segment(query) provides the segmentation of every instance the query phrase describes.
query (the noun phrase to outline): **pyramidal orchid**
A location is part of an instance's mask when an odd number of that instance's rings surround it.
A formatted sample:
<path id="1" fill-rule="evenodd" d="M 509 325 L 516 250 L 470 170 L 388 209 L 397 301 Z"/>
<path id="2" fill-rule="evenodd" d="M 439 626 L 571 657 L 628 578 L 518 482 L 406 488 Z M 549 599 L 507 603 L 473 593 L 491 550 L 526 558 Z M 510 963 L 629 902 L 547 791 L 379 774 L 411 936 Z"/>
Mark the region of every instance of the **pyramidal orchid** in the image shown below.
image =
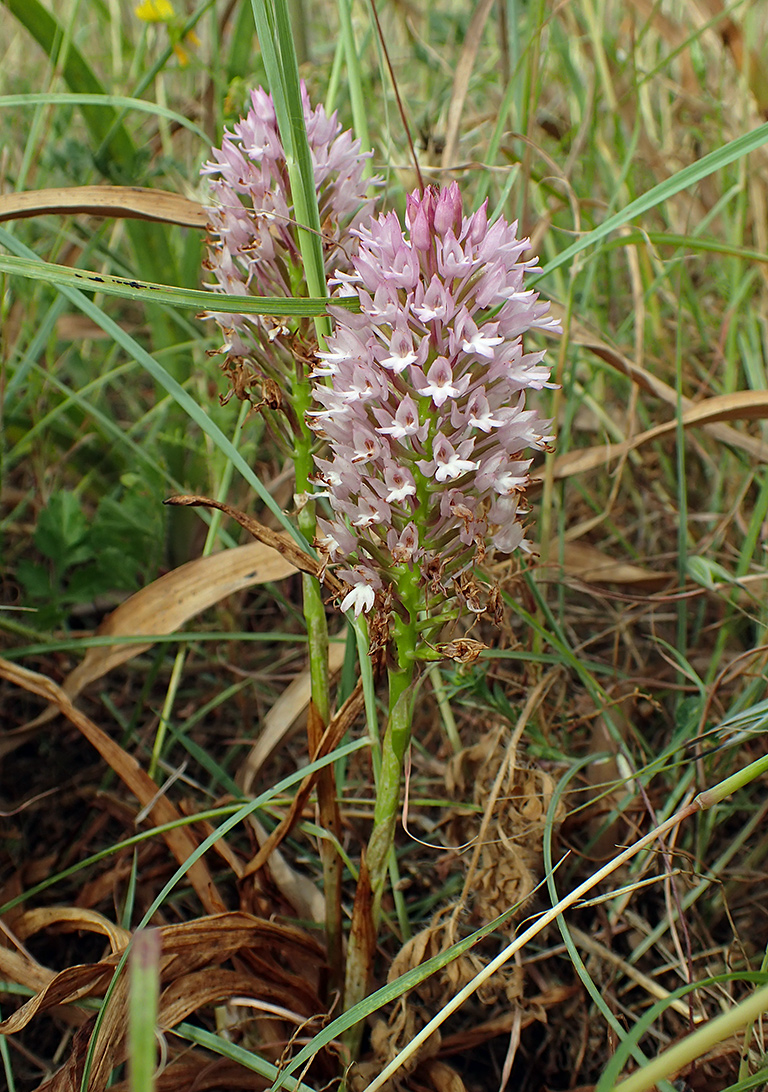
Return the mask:
<path id="1" fill-rule="evenodd" d="M 200 173 L 210 180 L 211 203 L 207 209 L 209 225 L 208 254 L 204 266 L 215 278 L 208 288 L 231 295 L 292 296 L 306 295 L 286 154 L 278 130 L 272 95 L 260 88 L 251 92 L 251 109 L 224 136 L 221 147 L 212 149 L 212 159 L 205 163 Z M 321 104 L 313 109 L 303 83 L 301 95 L 322 231 L 323 248 L 327 271 L 350 269 L 350 256 L 357 243 L 350 231 L 370 214 L 373 198 L 368 194 L 377 180 L 364 177 L 367 153 L 361 152 L 359 141 L 340 125 L 336 113 L 328 115 Z M 224 349 L 229 359 L 245 360 L 278 382 L 281 367 L 290 373 L 294 365 L 291 354 L 274 345 L 290 332 L 271 318 L 210 312 L 207 316 L 215 319 L 225 335 Z M 269 368 L 277 359 L 277 376 Z"/>
<path id="2" fill-rule="evenodd" d="M 490 547 L 504 553 L 530 548 L 524 537 L 525 491 L 531 456 L 550 442 L 549 423 L 526 405 L 526 392 L 547 386 L 550 372 L 540 352 L 525 353 L 521 337 L 527 329 L 558 327 L 535 292 L 524 288 L 524 276 L 536 263 L 522 258 L 530 243 L 502 218 L 489 226 L 485 207 L 465 217 L 457 183 L 441 191 L 431 188 L 408 197 L 405 232 L 393 212 L 355 230 L 360 244 L 352 259 L 353 272 L 336 275 L 344 291 L 357 292 L 361 313 L 335 312 L 336 328 L 313 374 L 328 381 L 315 387 L 312 426 L 329 444 L 330 457 L 316 459 L 318 492 L 329 500 L 334 518 L 318 520 L 318 547 L 330 563 L 346 563 L 338 573 L 350 587 L 341 607 L 369 615 L 391 598 L 394 614 L 418 624 L 423 635 L 442 624 L 446 600 L 478 609 L 477 589 L 468 576 Z M 440 610 L 431 627 L 430 611 Z"/>
<path id="3" fill-rule="evenodd" d="M 354 230 L 360 242 L 348 270 L 335 277 L 343 292 L 358 295 L 360 314 L 334 309 L 335 331 L 318 357 L 311 428 L 328 444 L 328 455 L 316 458 L 315 489 L 328 500 L 333 518 L 318 520 L 317 548 L 350 587 L 340 606 L 368 619 L 372 649 L 387 650 L 389 685 L 388 723 L 382 742 L 373 825 L 354 909 L 347 963 L 345 1008 L 365 997 L 374 955 L 376 931 L 399 804 L 404 755 L 410 739 L 417 662 L 444 653 L 467 659 L 467 641 L 434 648 L 435 635 L 462 610 L 497 613 L 499 596 L 472 575 L 491 548 L 504 553 L 525 548 L 523 496 L 533 453 L 550 443 L 549 423 L 526 405 L 526 393 L 547 386 L 550 373 L 541 352 L 525 352 L 522 339 L 526 330 L 558 327 L 535 292 L 525 288 L 524 277 L 536 262 L 522 258 L 530 246 L 504 218 L 489 225 L 485 205 L 466 217 L 457 183 L 441 191 L 432 187 L 408 196 L 404 228 L 392 212 Z"/>

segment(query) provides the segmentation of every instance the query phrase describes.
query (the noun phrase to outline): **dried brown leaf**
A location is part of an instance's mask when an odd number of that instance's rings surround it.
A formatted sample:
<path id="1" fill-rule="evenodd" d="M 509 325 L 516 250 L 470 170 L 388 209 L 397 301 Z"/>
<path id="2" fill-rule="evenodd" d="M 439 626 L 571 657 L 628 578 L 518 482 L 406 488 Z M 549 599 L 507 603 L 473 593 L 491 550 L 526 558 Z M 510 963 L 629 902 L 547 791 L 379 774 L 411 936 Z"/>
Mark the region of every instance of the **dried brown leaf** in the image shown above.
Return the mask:
<path id="1" fill-rule="evenodd" d="M 138 187 L 92 186 L 58 187 L 0 195 L 0 221 L 52 214 L 71 215 L 77 213 L 103 217 L 128 218 L 166 222 L 206 230 L 207 214 L 203 205 L 172 192 Z"/>
<path id="2" fill-rule="evenodd" d="M 58 973 L 41 991 L 27 1001 L 15 1012 L 0 1024 L 1 1034 L 12 1035 L 23 1029 L 39 1013 L 58 1005 L 71 1004 L 93 995 L 101 993 L 108 983 L 114 971 L 114 966 L 108 959 L 99 963 L 75 966 Z"/>
<path id="3" fill-rule="evenodd" d="M 308 667 L 288 685 L 266 714 L 257 739 L 244 761 L 238 779 L 246 795 L 252 791 L 254 782 L 263 764 L 279 745 L 296 722 L 308 708 L 311 695 L 311 678 Z M 329 644 L 328 658 L 329 662 L 329 673 L 331 678 L 340 671 L 344 661 L 345 647 L 342 642 L 334 641 Z"/>
<path id="4" fill-rule="evenodd" d="M 105 619 L 98 631 L 100 636 L 154 636 L 172 633 L 191 618 L 235 592 L 251 586 L 279 580 L 295 572 L 295 566 L 272 548 L 256 542 L 193 560 L 164 575 L 130 597 Z M 83 661 L 63 682 L 62 689 L 73 698 L 86 686 L 120 664 L 136 656 L 151 646 L 149 642 L 141 645 L 125 644 L 89 649 Z"/>
<path id="5" fill-rule="evenodd" d="M 29 692 L 37 695 L 58 709 L 81 733 L 137 797 L 143 808 L 150 808 L 149 814 L 156 825 L 176 822 L 182 817 L 165 795 L 158 795 L 158 787 L 132 756 L 128 754 L 106 733 L 74 706 L 69 696 L 52 679 L 0 658 L 0 676 Z M 187 877 L 195 890 L 205 910 L 212 913 L 223 911 L 225 906 L 216 889 L 207 866 L 203 860 L 198 860 L 188 868 Z M 197 842 L 187 827 L 177 827 L 164 831 L 163 836 L 179 864 L 183 864 L 197 848 Z"/>
<path id="6" fill-rule="evenodd" d="M 55 976 L 56 972 L 42 965 L 26 954 L 12 949 L 0 948 L 0 979 L 13 982 L 38 991 L 47 987 Z"/>
<path id="7" fill-rule="evenodd" d="M 154 1079 L 155 1092 L 206 1092 L 210 1089 L 216 1092 L 226 1088 L 230 1092 L 254 1092 L 261 1088 L 267 1089 L 271 1083 L 237 1063 L 221 1058 L 214 1058 L 209 1054 L 201 1051 L 191 1050 L 187 1047 L 182 1056 L 171 1061 Z M 132 1092 L 127 1081 L 122 1081 L 110 1086 L 110 1092 Z"/>
<path id="8" fill-rule="evenodd" d="M 113 953 L 125 948 L 130 939 L 130 932 L 116 925 L 95 911 L 77 907 L 66 907 L 55 906 L 36 908 L 25 912 L 17 920 L 15 926 L 16 935 L 23 940 L 36 933 L 53 926 L 57 926 L 57 931 L 66 932 L 79 931 L 100 933 L 108 938 Z"/>
<path id="9" fill-rule="evenodd" d="M 279 848 L 275 847 L 271 851 L 269 859 L 269 882 L 283 897 L 293 909 L 295 918 L 323 925 L 325 921 L 325 898 L 321 889 L 311 878 L 289 864 L 286 858 Z M 247 819 L 254 832 L 258 845 L 263 845 L 269 836 L 267 831 L 253 814 Z"/>
<path id="10" fill-rule="evenodd" d="M 287 814 L 245 868 L 243 872 L 244 877 L 253 874 L 263 867 L 268 860 L 271 853 L 288 835 L 297 821 L 307 801 L 318 776 L 318 772 L 314 772 L 303 779 L 292 801 Z M 355 689 L 325 730 L 315 753 L 311 754 L 311 760 L 314 761 L 330 753 L 339 743 L 362 710 L 364 699 L 362 685 L 359 681 Z"/>
<path id="11" fill-rule="evenodd" d="M 420 1081 L 425 1079 L 435 1092 L 465 1092 L 465 1085 L 458 1073 L 453 1068 L 443 1061 L 436 1058 L 428 1058 L 419 1066 L 418 1075 Z"/>
<path id="12" fill-rule="evenodd" d="M 254 518 L 230 505 L 200 495 L 179 495 L 166 499 L 166 505 L 182 507 L 207 507 L 221 511 L 235 520 L 259 542 L 276 550 L 297 569 L 317 578 L 323 577 L 325 583 L 334 595 L 340 594 L 344 587 L 339 580 L 331 574 L 324 572 L 324 566 L 314 557 L 304 551 L 288 533 L 274 531 Z"/>
<path id="13" fill-rule="evenodd" d="M 689 407 L 682 415 L 681 419 L 683 428 L 701 427 L 732 420 L 762 420 L 768 418 L 768 391 L 757 390 L 753 391 L 740 391 L 708 398 Z M 601 467 L 612 460 L 626 455 L 643 445 L 674 433 L 677 428 L 677 420 L 673 419 L 645 431 L 630 439 L 614 444 L 602 445 L 567 453 L 555 459 L 551 473 L 555 479 L 561 479 Z M 748 446 L 740 441 L 752 439 L 729 429 L 726 442 L 734 446 L 744 448 Z M 759 459 L 768 463 L 768 446 L 759 444 Z M 542 480 L 546 472 L 542 470 L 531 476 L 533 480 Z"/>
<path id="14" fill-rule="evenodd" d="M 535 568 L 536 580 L 560 582 L 563 576 L 575 577 L 589 584 L 609 584 L 660 588 L 668 585 L 670 580 L 676 578 L 674 573 L 655 572 L 630 563 L 617 560 L 589 545 L 576 542 L 566 542 L 563 547 L 562 565 L 557 561 L 558 547 L 555 543 L 550 550 L 550 557 Z"/>
<path id="15" fill-rule="evenodd" d="M 162 945 L 159 975 L 164 986 L 160 1004 L 160 1024 L 167 1029 L 201 1006 L 212 1004 L 234 994 L 263 997 L 306 1018 L 318 1011 L 319 1002 L 307 988 L 307 979 L 286 973 L 283 967 L 291 952 L 305 965 L 321 966 L 324 953 L 320 945 L 300 929 L 235 912 L 159 928 Z M 92 995 L 101 995 L 111 979 L 122 953 L 118 951 L 99 963 L 69 968 L 57 975 L 0 1026 L 1 1034 L 12 1034 L 24 1028 L 34 1016 L 54 1006 L 72 1004 Z M 128 993 L 127 976 L 122 975 L 115 987 L 100 1030 L 89 1087 L 94 1092 L 103 1092 L 112 1069 L 125 1059 L 125 1036 Z M 77 1033 L 68 1063 L 43 1087 L 48 1092 L 61 1092 L 79 1086 L 91 1022 Z M 247 964 L 262 968 L 257 973 L 222 969 L 219 965 L 236 954 Z M 58 920 L 77 921 L 77 911 L 73 908 L 65 910 Z"/>
<path id="16" fill-rule="evenodd" d="M 164 575 L 131 596 L 105 618 L 97 632 L 99 636 L 125 637 L 166 635 L 179 629 L 186 621 L 230 595 L 244 588 L 281 579 L 295 572 L 296 568 L 275 550 L 256 542 L 193 560 Z M 62 690 L 73 699 L 88 685 L 123 663 L 146 651 L 153 644 L 150 640 L 146 643 L 125 643 L 89 648 L 82 662 L 62 681 Z M 0 756 L 21 745 L 30 733 L 55 717 L 58 711 L 52 707 L 0 743 Z"/>

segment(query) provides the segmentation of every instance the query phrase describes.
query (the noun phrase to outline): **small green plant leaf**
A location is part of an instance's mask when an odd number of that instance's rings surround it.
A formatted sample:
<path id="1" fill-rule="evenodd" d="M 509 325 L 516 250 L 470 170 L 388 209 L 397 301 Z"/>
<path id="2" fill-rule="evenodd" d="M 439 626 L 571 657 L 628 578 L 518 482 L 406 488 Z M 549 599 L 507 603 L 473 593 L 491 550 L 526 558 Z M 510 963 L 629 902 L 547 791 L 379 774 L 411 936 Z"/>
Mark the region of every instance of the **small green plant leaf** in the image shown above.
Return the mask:
<path id="1" fill-rule="evenodd" d="M 47 506 L 40 514 L 34 537 L 35 544 L 42 554 L 53 562 L 58 571 L 87 560 L 89 556 L 89 548 L 84 543 L 88 530 L 88 522 L 76 495 L 68 491 L 63 491 L 54 495 Z"/>
<path id="2" fill-rule="evenodd" d="M 734 578 L 724 567 L 715 561 L 697 555 L 686 558 L 686 572 L 696 583 L 703 587 L 711 590 L 722 584 L 734 584 Z"/>

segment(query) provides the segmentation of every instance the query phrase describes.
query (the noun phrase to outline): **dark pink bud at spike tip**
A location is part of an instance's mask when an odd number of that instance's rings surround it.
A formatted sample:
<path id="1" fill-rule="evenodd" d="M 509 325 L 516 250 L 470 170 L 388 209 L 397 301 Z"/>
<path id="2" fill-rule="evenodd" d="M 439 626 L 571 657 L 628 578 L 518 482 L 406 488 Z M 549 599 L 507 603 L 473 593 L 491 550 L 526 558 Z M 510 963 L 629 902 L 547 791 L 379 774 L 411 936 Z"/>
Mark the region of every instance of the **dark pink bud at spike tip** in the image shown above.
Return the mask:
<path id="1" fill-rule="evenodd" d="M 462 207 L 461 197 L 458 184 L 454 182 L 446 189 L 441 191 L 438 197 L 435 210 L 434 221 L 435 229 L 441 236 L 445 236 L 450 229 L 457 238 L 461 229 Z"/>
<path id="2" fill-rule="evenodd" d="M 423 252 L 428 252 L 432 244 L 432 232 L 430 226 L 428 215 L 428 211 L 422 203 L 418 208 L 415 214 L 411 228 L 411 242 L 416 249 Z"/>

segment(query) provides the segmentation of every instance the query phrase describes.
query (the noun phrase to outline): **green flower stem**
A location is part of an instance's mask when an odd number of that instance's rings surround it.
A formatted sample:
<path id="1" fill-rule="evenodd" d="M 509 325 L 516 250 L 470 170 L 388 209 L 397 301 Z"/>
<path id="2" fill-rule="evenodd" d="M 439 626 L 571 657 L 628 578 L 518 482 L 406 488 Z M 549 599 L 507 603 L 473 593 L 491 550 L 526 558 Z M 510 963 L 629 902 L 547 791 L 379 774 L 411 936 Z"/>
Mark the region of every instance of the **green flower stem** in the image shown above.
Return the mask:
<path id="1" fill-rule="evenodd" d="M 414 678 L 418 637 L 416 623 L 421 592 L 418 585 L 419 573 L 415 568 L 401 565 L 397 574 L 398 591 L 408 613 L 407 620 L 395 614 L 393 636 L 398 664 L 389 670 L 389 711 L 387 728 L 382 743 L 381 771 L 377 789 L 373 828 L 367 852 L 367 861 L 373 898 L 372 911 L 374 929 L 378 928 L 381 903 L 390 851 L 394 841 L 395 826 L 400 803 L 400 793 L 404 758 L 410 741 L 413 710 Z"/>
<path id="2" fill-rule="evenodd" d="M 329 987 L 333 990 L 341 986 L 343 959 L 342 912 L 341 907 L 342 863 L 333 841 L 341 837 L 334 769 L 329 766 L 318 775 L 318 798 L 321 823 L 327 828 L 331 837 L 320 839 L 320 851 L 324 877 L 325 927 L 330 974 Z M 303 605 L 308 641 L 311 699 L 321 724 L 320 733 L 328 725 L 330 716 L 330 683 L 328 661 L 328 628 L 321 586 L 316 578 L 303 573 L 302 578 Z M 295 458 L 296 493 L 303 499 L 310 487 L 309 476 L 312 470 L 312 437 L 304 423 L 304 415 L 311 396 L 308 381 L 297 380 L 294 391 L 294 404 L 302 426 L 302 435 L 296 439 Z M 316 525 L 315 502 L 304 500 L 298 516 L 299 529 L 309 542 L 313 541 Z M 310 750 L 319 741 L 310 735 Z"/>
<path id="3" fill-rule="evenodd" d="M 366 995 L 375 952 L 384 888 L 393 847 L 397 817 L 400 805 L 403 764 L 411 736 L 418 646 L 417 617 L 421 595 L 418 584 L 419 573 L 403 564 L 396 573 L 399 595 L 407 610 L 407 619 L 395 614 L 393 635 L 396 663 L 389 671 L 389 705 L 387 726 L 381 744 L 381 754 L 373 826 L 365 857 L 369 897 L 356 897 L 348 948 L 344 1004 L 347 1011 L 363 1000 Z M 362 1022 L 351 1029 L 345 1039 L 353 1057 L 357 1054 L 362 1033 Z"/>

